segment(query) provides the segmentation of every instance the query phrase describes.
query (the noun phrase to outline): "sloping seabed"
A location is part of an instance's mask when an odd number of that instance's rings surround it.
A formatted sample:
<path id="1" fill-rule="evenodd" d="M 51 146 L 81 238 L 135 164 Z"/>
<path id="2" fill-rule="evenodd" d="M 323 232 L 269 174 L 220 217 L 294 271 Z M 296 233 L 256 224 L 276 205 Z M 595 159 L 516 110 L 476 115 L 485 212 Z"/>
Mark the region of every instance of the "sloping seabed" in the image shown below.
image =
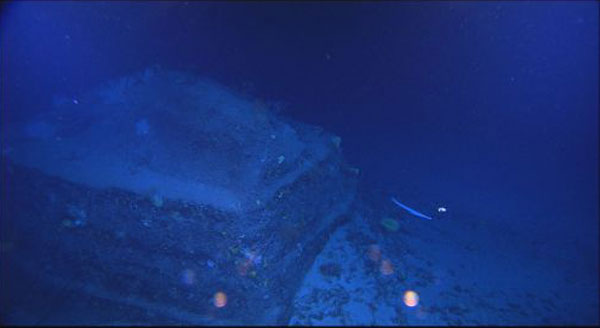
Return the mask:
<path id="1" fill-rule="evenodd" d="M 531 247 L 527 232 L 520 232 L 492 223 L 497 221 L 487 219 L 494 214 L 483 211 L 479 214 L 453 207 L 449 215 L 435 215 L 434 221 L 426 221 L 399 211 L 385 191 L 359 191 L 352 213 L 352 219 L 337 229 L 313 263 L 293 301 L 293 313 L 289 323 L 297 325 L 442 325 L 598 325 L 598 290 L 597 267 L 576 258 L 563 258 L 555 252 L 545 252 Z M 408 291 L 414 291 L 419 300 L 413 308 L 403 299 Z M 395 221 L 396 225 L 386 224 L 386 219 Z M 588 265 L 587 269 L 577 268 Z"/>

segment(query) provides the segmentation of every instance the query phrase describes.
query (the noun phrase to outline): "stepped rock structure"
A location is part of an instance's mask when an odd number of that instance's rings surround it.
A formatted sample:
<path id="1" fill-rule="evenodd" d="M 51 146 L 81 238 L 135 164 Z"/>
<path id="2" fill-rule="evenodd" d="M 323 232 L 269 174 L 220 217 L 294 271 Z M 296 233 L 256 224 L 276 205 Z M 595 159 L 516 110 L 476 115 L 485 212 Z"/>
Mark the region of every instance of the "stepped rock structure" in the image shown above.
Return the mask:
<path id="1" fill-rule="evenodd" d="M 308 268 L 337 225 L 345 220 L 355 196 L 357 173 L 343 162 L 338 137 L 317 128 L 277 116 L 264 104 L 242 97 L 218 84 L 188 73 L 151 68 L 135 75 L 118 79 L 75 99 L 57 101 L 40 116 L 3 132 L 2 179 L 2 281 L 10 284 L 2 287 L 2 316 L 9 322 L 32 324 L 90 324 L 125 323 L 150 324 L 286 324 L 290 317 L 290 303 Z"/>

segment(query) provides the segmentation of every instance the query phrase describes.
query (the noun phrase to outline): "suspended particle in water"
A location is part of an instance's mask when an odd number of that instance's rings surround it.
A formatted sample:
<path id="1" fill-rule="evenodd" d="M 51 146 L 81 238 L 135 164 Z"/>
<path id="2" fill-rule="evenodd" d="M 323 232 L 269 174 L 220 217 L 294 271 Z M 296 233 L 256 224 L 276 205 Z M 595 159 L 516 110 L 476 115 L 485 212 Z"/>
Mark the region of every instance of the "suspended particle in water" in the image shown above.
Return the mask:
<path id="1" fill-rule="evenodd" d="M 181 274 L 180 279 L 182 283 L 189 286 L 194 284 L 196 280 L 196 276 L 194 271 L 190 269 L 185 269 Z"/>
<path id="2" fill-rule="evenodd" d="M 368 256 L 370 260 L 374 262 L 378 262 L 381 258 L 381 251 L 379 246 L 375 244 L 371 245 L 370 245 L 368 249 Z"/>
<path id="3" fill-rule="evenodd" d="M 248 273 L 252 265 L 252 262 L 249 260 L 243 260 L 237 265 L 238 273 L 242 276 L 246 276 Z"/>
<path id="4" fill-rule="evenodd" d="M 406 306 L 410 307 L 414 307 L 417 306 L 419 301 L 419 297 L 417 293 L 411 290 L 409 290 L 404 293 L 403 300 Z"/>
<path id="5" fill-rule="evenodd" d="M 390 275 L 394 273 L 393 265 L 392 265 L 391 261 L 386 259 L 381 262 L 380 269 L 381 274 L 386 275 Z"/>
<path id="6" fill-rule="evenodd" d="M 226 306 L 227 302 L 227 297 L 225 293 L 221 292 L 216 292 L 213 298 L 213 303 L 215 307 L 220 308 Z"/>

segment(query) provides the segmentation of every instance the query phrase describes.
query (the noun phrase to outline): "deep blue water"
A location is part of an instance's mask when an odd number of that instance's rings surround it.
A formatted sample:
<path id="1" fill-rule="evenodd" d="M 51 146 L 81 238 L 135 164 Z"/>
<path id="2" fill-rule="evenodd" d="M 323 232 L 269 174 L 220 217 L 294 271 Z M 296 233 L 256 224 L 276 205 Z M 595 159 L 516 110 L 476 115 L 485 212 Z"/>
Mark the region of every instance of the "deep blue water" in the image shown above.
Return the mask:
<path id="1" fill-rule="evenodd" d="M 56 94 L 75 98 L 102 82 L 141 71 L 152 66 L 193 71 L 251 97 L 282 104 L 281 115 L 321 127 L 341 137 L 343 154 L 348 162 L 361 170 L 361 185 L 399 192 L 408 204 L 432 200 L 453 208 L 467 208 L 518 231 L 527 231 L 533 241 L 544 240 L 558 249 L 571 244 L 589 265 L 587 270 L 598 271 L 598 3 L 593 1 L 501 2 L 280 2 L 76 2 L 4 2 L 0 25 L 2 56 L 2 129 L 46 110 Z"/>

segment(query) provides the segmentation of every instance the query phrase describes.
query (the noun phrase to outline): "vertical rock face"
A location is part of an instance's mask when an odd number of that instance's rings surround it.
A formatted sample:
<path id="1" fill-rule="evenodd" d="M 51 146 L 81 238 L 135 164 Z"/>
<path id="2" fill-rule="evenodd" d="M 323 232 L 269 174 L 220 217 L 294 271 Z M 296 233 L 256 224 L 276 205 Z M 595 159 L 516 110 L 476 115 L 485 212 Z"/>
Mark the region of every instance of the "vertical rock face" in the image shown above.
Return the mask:
<path id="1" fill-rule="evenodd" d="M 145 323 L 249 324 L 288 323 L 290 301 L 298 285 L 332 229 L 344 219 L 355 192 L 356 174 L 343 163 L 336 138 L 320 129 L 276 117 L 264 106 L 238 96 L 221 86 L 186 73 L 149 69 L 139 74 L 114 81 L 71 102 L 60 102 L 51 110 L 7 132 L 2 167 L 2 241 L 3 280 L 10 284 L 2 296 L 2 317 L 13 323 Z M 39 302 L 50 297 L 58 302 Z"/>

